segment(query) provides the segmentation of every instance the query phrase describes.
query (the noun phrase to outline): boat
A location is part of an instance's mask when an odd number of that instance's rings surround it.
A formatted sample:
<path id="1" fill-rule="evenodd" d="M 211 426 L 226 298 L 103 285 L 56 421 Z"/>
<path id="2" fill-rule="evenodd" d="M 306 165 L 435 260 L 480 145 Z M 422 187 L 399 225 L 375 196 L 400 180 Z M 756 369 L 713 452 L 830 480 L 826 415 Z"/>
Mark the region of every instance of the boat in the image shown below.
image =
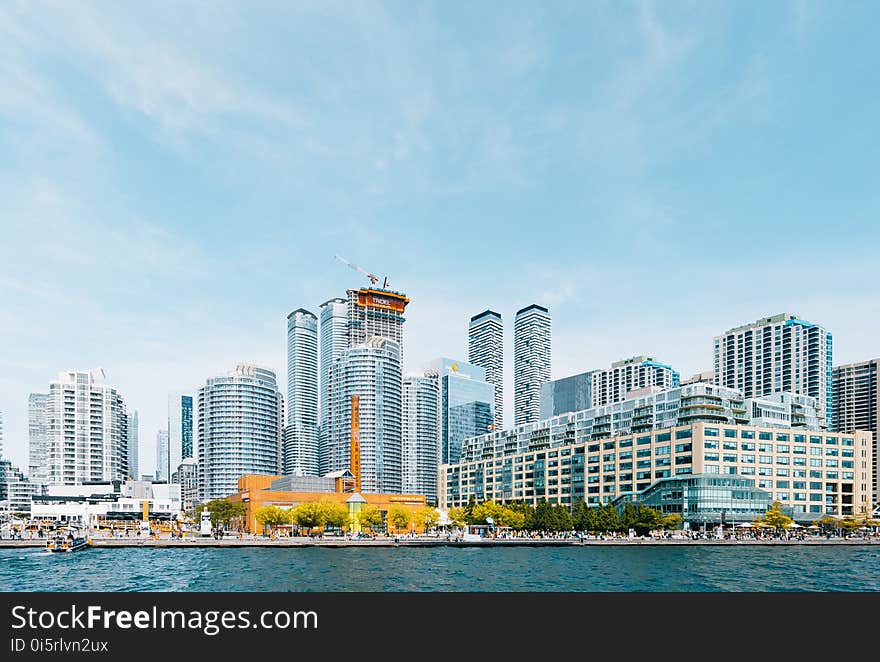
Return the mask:
<path id="1" fill-rule="evenodd" d="M 51 537 L 47 540 L 46 548 L 51 552 L 70 552 L 79 551 L 87 548 L 89 544 L 88 538 L 76 533 L 72 530 L 65 536 L 59 533 Z"/>

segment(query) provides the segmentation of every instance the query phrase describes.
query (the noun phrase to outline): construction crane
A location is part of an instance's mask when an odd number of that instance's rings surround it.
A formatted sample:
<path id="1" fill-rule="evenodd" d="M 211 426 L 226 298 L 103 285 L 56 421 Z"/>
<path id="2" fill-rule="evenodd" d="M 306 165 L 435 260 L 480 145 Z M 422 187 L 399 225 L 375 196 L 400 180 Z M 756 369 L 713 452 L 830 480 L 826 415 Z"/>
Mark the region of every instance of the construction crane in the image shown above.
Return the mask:
<path id="1" fill-rule="evenodd" d="M 352 269 L 366 276 L 370 281 L 372 285 L 376 285 L 380 278 L 357 265 L 352 263 L 338 255 L 335 255 L 335 258 Z M 388 284 L 388 278 L 385 276 L 382 288 L 387 288 Z"/>

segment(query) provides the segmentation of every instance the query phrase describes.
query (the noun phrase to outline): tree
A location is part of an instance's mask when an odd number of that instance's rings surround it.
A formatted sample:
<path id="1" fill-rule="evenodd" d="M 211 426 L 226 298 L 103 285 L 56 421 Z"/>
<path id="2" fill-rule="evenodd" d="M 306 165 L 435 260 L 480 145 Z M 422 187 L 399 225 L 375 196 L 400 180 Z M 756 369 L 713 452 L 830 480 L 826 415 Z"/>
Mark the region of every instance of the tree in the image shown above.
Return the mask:
<path id="1" fill-rule="evenodd" d="M 349 514 L 347 507 L 342 504 L 337 502 L 327 501 L 320 504 L 322 506 L 324 518 L 324 525 L 339 528 L 345 530 L 348 524 Z"/>
<path id="2" fill-rule="evenodd" d="M 464 527 L 467 523 L 467 514 L 465 509 L 461 507 L 451 507 L 447 514 L 448 519 L 454 524 L 459 527 Z"/>
<path id="3" fill-rule="evenodd" d="M 665 530 L 677 530 L 681 528 L 682 522 L 682 516 L 677 513 L 670 513 L 662 517 L 661 526 Z"/>
<path id="4" fill-rule="evenodd" d="M 784 528 L 793 522 L 792 518 L 785 514 L 782 510 L 781 502 L 775 500 L 771 506 L 762 517 L 757 517 L 756 522 L 765 524 L 776 529 Z"/>
<path id="5" fill-rule="evenodd" d="M 523 513 L 509 508 L 503 508 L 501 516 L 500 525 L 509 527 L 514 530 L 520 531 L 524 528 L 526 517 Z"/>
<path id="6" fill-rule="evenodd" d="M 478 504 L 473 508 L 471 518 L 471 523 L 476 524 L 484 524 L 489 523 L 490 517 L 495 526 L 503 525 L 499 521 L 503 516 L 504 507 L 491 500 Z"/>
<path id="7" fill-rule="evenodd" d="M 559 504 L 554 504 L 550 512 L 550 530 L 559 532 L 564 531 L 570 531 L 573 527 L 571 514 L 566 506 Z"/>
<path id="8" fill-rule="evenodd" d="M 414 521 L 416 526 L 423 529 L 426 533 L 431 528 L 436 526 L 439 521 L 439 514 L 436 508 L 429 506 L 424 506 L 424 507 L 417 509 L 414 514 Z"/>
<path id="9" fill-rule="evenodd" d="M 398 533 L 406 529 L 410 528 L 411 515 L 409 510 L 400 506 L 395 505 L 390 507 L 387 514 L 387 521 L 395 528 Z"/>
<path id="10" fill-rule="evenodd" d="M 605 532 L 616 532 L 622 530 L 622 526 L 618 512 L 611 502 L 602 505 L 597 508 L 597 530 Z"/>
<path id="11" fill-rule="evenodd" d="M 382 524 L 382 514 L 376 506 L 369 504 L 364 504 L 358 513 L 358 522 L 361 527 L 370 531 L 381 526 Z"/>
<path id="12" fill-rule="evenodd" d="M 292 522 L 310 533 L 312 529 L 323 525 L 325 521 L 325 514 L 324 509 L 321 504 L 314 502 L 302 503 L 295 507 L 292 512 Z"/>
<path id="13" fill-rule="evenodd" d="M 235 518 L 242 517 L 246 514 L 246 508 L 243 503 L 230 501 L 227 497 L 222 499 L 215 499 L 204 504 L 197 506 L 195 510 L 195 518 L 198 519 L 204 510 L 208 510 L 211 515 L 211 522 L 215 527 L 220 525 L 229 526 L 230 521 Z"/>
<path id="14" fill-rule="evenodd" d="M 291 514 L 289 510 L 282 509 L 276 506 L 263 506 L 256 510 L 254 514 L 257 522 L 261 527 L 268 527 L 273 530 L 280 525 L 291 523 Z"/>
<path id="15" fill-rule="evenodd" d="M 651 531 L 661 528 L 663 520 L 661 512 L 643 504 L 638 504 L 635 509 L 636 517 L 633 527 L 638 535 L 645 535 Z"/>

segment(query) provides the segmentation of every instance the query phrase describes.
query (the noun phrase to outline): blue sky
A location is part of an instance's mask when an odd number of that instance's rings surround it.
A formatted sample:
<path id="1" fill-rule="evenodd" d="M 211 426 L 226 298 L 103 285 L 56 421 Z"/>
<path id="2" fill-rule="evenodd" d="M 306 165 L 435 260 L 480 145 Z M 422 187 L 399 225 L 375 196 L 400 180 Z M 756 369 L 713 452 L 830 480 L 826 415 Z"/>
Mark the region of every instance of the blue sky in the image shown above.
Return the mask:
<path id="1" fill-rule="evenodd" d="M 406 331 L 407 367 L 417 369 L 436 356 L 466 357 L 466 320 L 489 306 L 504 315 L 509 346 L 515 310 L 536 301 L 553 314 L 553 376 L 560 377 L 644 352 L 672 364 L 686 376 L 711 367 L 711 338 L 729 328 L 776 312 L 794 312 L 834 332 L 836 364 L 878 356 L 877 247 L 880 236 L 880 71 L 876 3 L 746 2 L 218 3 L 3 3 L 0 8 L 0 217 L 3 238 L 0 260 L 0 406 L 5 418 L 5 456 L 27 465 L 27 393 L 42 390 L 59 371 L 101 366 L 141 419 L 141 471 L 153 469 L 155 432 L 164 425 L 167 391 L 191 389 L 245 359 L 275 368 L 284 389 L 285 314 L 298 307 L 311 308 L 365 281 L 332 258 L 336 252 L 384 276 L 411 297 Z M 512 360 L 507 352 L 507 413 L 512 416 Z"/>

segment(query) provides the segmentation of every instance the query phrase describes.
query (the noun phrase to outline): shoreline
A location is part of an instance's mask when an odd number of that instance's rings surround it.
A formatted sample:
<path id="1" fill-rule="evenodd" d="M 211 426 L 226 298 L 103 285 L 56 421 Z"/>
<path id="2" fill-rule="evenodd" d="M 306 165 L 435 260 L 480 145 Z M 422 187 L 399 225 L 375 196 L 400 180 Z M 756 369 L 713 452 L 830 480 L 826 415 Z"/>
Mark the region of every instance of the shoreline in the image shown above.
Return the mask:
<path id="1" fill-rule="evenodd" d="M 140 547 L 161 549 L 172 548 L 243 548 L 247 547 L 276 548 L 322 547 L 329 548 L 364 547 L 408 547 L 412 548 L 463 547 L 491 548 L 504 547 L 522 547 L 643 546 L 865 546 L 880 545 L 880 540 L 868 539 L 836 539 L 776 540 L 744 539 L 740 540 L 698 539 L 582 539 L 491 539 L 479 541 L 455 541 L 424 539 L 403 539 L 396 541 L 392 538 L 383 538 L 371 540 L 317 539 L 227 539 L 221 540 L 193 538 L 189 539 L 176 539 L 98 538 L 90 541 L 89 546 L 93 548 L 112 549 Z M 0 549 L 44 548 L 47 541 L 39 539 L 21 540 L 0 540 Z"/>

